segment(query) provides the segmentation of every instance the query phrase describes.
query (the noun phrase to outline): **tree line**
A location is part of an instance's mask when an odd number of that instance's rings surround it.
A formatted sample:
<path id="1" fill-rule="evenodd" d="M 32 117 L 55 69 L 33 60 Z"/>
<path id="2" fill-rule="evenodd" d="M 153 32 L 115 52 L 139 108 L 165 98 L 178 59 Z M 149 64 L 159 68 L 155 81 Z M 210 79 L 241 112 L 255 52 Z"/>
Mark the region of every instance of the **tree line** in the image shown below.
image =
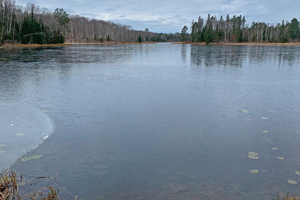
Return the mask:
<path id="1" fill-rule="evenodd" d="M 300 41 L 300 35 L 299 22 L 295 17 L 290 21 L 282 21 L 282 23 L 273 24 L 261 22 L 254 22 L 250 25 L 246 23 L 245 16 L 236 16 L 230 17 L 228 14 L 224 20 L 222 15 L 218 20 L 216 16 L 212 16 L 211 17 L 209 13 L 207 19 L 203 19 L 200 15 L 197 22 L 192 21 L 191 30 L 191 34 L 187 34 L 188 27 L 184 26 L 181 32 L 181 40 L 186 41 L 188 40 L 192 42 L 206 42 L 207 44 L 213 42 L 266 42 L 277 43 L 296 42 Z"/>
<path id="2" fill-rule="evenodd" d="M 167 34 L 150 32 L 148 28 L 143 31 L 134 30 L 131 26 L 121 24 L 108 21 L 101 20 L 95 19 L 90 19 L 82 16 L 76 15 L 70 15 L 70 19 L 67 27 L 63 31 L 65 35 L 68 42 L 102 42 L 106 41 L 127 42 L 157 42 L 176 41 L 180 41 L 180 33 L 172 34 L 173 33 Z"/>
<path id="3" fill-rule="evenodd" d="M 42 44 L 63 43 L 66 41 L 75 43 L 78 42 L 103 42 L 107 41 L 126 42 L 139 42 L 150 41 L 154 42 L 175 41 L 180 41 L 181 33 L 171 34 L 158 33 L 150 32 L 148 28 L 143 31 L 133 30 L 131 26 L 111 22 L 102 20 L 92 19 L 77 15 L 70 15 L 61 8 L 57 8 L 54 12 L 51 12 L 47 9 L 31 3 L 28 3 L 24 9 L 20 6 L 16 5 L 14 0 L 0 0 L 0 45 L 5 42 L 21 43 L 25 44 L 32 43 Z"/>
<path id="4" fill-rule="evenodd" d="M 55 28 L 48 26 L 39 18 L 35 15 L 36 9 L 35 4 L 28 4 L 25 10 L 23 11 L 20 6 L 15 5 L 15 2 L 8 0 L 0 0 L 0 41 L 1 45 L 4 41 L 16 42 L 25 44 L 32 43 L 39 44 L 43 44 L 64 43 L 65 39 L 59 28 Z"/>

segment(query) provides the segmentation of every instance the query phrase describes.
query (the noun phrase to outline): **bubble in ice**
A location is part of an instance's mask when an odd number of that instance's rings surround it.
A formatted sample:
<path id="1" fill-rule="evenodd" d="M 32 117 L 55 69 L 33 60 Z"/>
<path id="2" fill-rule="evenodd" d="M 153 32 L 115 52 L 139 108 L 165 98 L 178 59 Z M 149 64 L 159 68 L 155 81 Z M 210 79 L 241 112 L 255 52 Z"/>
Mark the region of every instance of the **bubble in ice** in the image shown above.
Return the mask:
<path id="1" fill-rule="evenodd" d="M 0 155 L 5 153 L 7 151 L 3 150 L 0 150 Z"/>
<path id="2" fill-rule="evenodd" d="M 294 180 L 288 180 L 286 181 L 290 184 L 294 184 L 294 185 L 298 183 Z"/>
<path id="3" fill-rule="evenodd" d="M 41 155 L 32 155 L 34 156 L 26 157 L 22 158 L 21 161 L 24 162 L 28 161 L 32 159 L 36 159 L 34 160 L 39 159 L 43 156 Z"/>
<path id="4" fill-rule="evenodd" d="M 269 138 L 264 138 L 260 141 L 266 144 L 272 144 L 273 145 L 274 144 L 272 140 Z"/>
<path id="5" fill-rule="evenodd" d="M 259 170 L 253 169 L 249 171 L 251 172 L 249 173 L 256 174 L 260 171 Z"/>
<path id="6" fill-rule="evenodd" d="M 248 158 L 254 159 L 258 159 L 259 157 L 258 156 L 259 154 L 255 152 L 249 152 L 248 154 Z"/>

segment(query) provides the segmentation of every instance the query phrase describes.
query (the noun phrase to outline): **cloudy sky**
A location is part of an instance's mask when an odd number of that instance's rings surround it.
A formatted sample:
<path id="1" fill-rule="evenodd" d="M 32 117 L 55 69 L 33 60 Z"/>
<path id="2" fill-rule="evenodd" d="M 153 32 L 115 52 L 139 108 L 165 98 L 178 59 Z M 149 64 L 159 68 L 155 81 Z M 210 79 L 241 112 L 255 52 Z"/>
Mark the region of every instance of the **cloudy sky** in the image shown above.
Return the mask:
<path id="1" fill-rule="evenodd" d="M 69 14 L 78 14 L 90 18 L 107 20 L 132 26 L 135 30 L 143 30 L 147 27 L 150 31 L 167 33 L 172 32 L 180 32 L 183 26 L 186 25 L 189 27 L 193 19 L 197 20 L 199 15 L 206 18 L 208 13 L 219 18 L 221 15 L 226 16 L 228 13 L 230 16 L 237 15 L 244 15 L 249 24 L 253 21 L 261 21 L 271 23 L 281 22 L 283 20 L 290 20 L 295 17 L 300 19 L 300 0 L 125 0 L 40 0 L 30 0 L 30 2 L 47 8 L 52 12 L 56 8 L 64 8 Z M 16 4 L 25 6 L 28 0 L 17 0 Z"/>

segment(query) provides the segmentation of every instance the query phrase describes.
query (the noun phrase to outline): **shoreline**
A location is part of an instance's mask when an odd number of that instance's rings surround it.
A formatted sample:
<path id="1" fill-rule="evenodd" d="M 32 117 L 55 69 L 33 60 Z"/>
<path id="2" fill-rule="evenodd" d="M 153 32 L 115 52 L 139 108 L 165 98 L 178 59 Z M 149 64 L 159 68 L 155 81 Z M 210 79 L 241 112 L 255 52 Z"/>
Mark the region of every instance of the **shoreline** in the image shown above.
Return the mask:
<path id="1" fill-rule="evenodd" d="M 43 47 L 53 47 L 68 46 L 84 44 L 99 45 L 116 44 L 157 44 L 157 42 L 141 42 L 143 43 L 135 42 L 78 42 L 74 43 L 70 42 L 65 42 L 67 43 L 59 44 L 15 44 L 9 43 L 3 44 L 0 48 L 26 48 Z"/>
<path id="2" fill-rule="evenodd" d="M 258 45 L 270 46 L 274 46 L 278 45 L 285 46 L 299 46 L 300 44 L 300 42 L 281 43 L 275 43 L 265 42 L 261 43 L 257 42 L 251 42 L 239 43 L 229 42 L 211 43 L 207 44 L 204 42 L 199 43 L 187 42 L 175 42 L 171 44 L 183 44 L 200 45 L 216 45 L 233 46 L 235 45 L 240 46 L 251 45 L 255 45 L 260 46 Z"/>
<path id="3" fill-rule="evenodd" d="M 143 43 L 135 42 L 77 42 L 75 43 L 67 42 L 63 44 L 13 44 L 9 43 L 3 44 L 0 48 L 28 48 L 49 47 L 59 47 L 63 46 L 82 45 L 109 45 L 113 44 L 115 45 L 120 44 L 118 45 L 127 44 L 150 44 L 165 43 L 165 42 L 141 42 Z M 167 42 L 166 43 L 177 44 L 183 44 L 198 45 L 202 46 L 209 45 L 218 45 L 223 46 L 221 45 L 228 46 L 244 46 L 249 45 L 260 46 L 300 46 L 300 42 L 282 43 L 272 43 L 266 42 L 268 43 L 251 42 L 239 43 L 229 42 L 211 43 L 207 44 L 204 42 L 199 43 L 187 42 Z"/>
<path id="4" fill-rule="evenodd" d="M 99 45 L 114 44 L 155 44 L 159 42 L 140 42 L 142 43 L 136 42 L 72 42 L 74 43 L 70 42 L 68 42 L 64 44 L 71 44 L 69 45 L 78 44 L 90 44 Z"/>
<path id="5" fill-rule="evenodd" d="M 4 45 L 0 46 L 0 48 L 11 48 L 9 47 L 16 48 L 24 48 L 39 47 L 52 47 L 67 46 L 71 46 L 71 44 L 63 43 L 65 44 L 10 44 L 6 43 L 8 44 L 2 44 Z"/>

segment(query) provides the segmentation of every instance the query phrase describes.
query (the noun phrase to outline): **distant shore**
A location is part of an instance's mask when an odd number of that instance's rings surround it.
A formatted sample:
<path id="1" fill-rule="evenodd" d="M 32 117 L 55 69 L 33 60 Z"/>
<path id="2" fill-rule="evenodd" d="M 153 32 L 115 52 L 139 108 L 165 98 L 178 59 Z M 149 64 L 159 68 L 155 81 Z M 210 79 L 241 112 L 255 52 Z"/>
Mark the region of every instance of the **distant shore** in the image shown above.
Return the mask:
<path id="1" fill-rule="evenodd" d="M 187 42 L 175 42 L 171 44 L 184 44 L 201 45 L 279 45 L 292 46 L 296 46 L 300 45 L 300 42 L 283 43 L 277 43 L 261 42 L 263 43 L 255 42 L 251 42 L 239 43 L 227 42 L 211 43 L 207 44 L 204 42 L 199 43 Z"/>
<path id="2" fill-rule="evenodd" d="M 140 42 L 142 43 L 136 42 L 119 42 L 111 41 L 109 42 L 67 42 L 64 44 L 72 44 L 70 45 L 77 44 L 95 44 L 99 45 L 114 44 L 155 44 L 158 42 Z"/>
<path id="3" fill-rule="evenodd" d="M 26 48 L 43 47 L 52 47 L 67 46 L 71 46 L 77 44 L 88 44 L 99 45 L 116 44 L 155 44 L 158 42 L 141 42 L 143 43 L 135 42 L 116 42 L 110 41 L 112 42 L 67 42 L 63 44 L 21 44 L 5 43 L 1 46 L 0 47 L 1 48 L 15 47 L 18 48 Z"/>
<path id="4" fill-rule="evenodd" d="M 47 47 L 53 47 L 66 46 L 70 46 L 78 44 L 85 44 L 98 45 L 117 44 L 156 44 L 160 42 L 141 42 L 143 43 L 135 42 L 116 42 L 110 41 L 112 42 L 67 42 L 63 44 L 15 44 L 9 43 L 3 44 L 0 48 L 6 48 L 10 47 L 21 48 L 28 48 Z M 171 44 L 182 44 L 201 45 L 226 45 L 230 46 L 237 45 L 241 46 L 244 45 L 274 45 L 295 46 L 299 46 L 300 42 L 286 43 L 264 43 L 254 42 L 248 43 L 250 42 L 240 43 L 227 42 L 211 43 L 207 44 L 204 42 L 199 43 L 185 42 L 171 42 Z"/>
<path id="5" fill-rule="evenodd" d="M 65 44 L 16 44 L 9 43 L 5 44 L 2 44 L 4 45 L 0 46 L 2 48 L 14 47 L 19 48 L 24 48 L 39 47 L 49 47 L 64 46 L 71 46 L 71 44 L 63 43 Z"/>

